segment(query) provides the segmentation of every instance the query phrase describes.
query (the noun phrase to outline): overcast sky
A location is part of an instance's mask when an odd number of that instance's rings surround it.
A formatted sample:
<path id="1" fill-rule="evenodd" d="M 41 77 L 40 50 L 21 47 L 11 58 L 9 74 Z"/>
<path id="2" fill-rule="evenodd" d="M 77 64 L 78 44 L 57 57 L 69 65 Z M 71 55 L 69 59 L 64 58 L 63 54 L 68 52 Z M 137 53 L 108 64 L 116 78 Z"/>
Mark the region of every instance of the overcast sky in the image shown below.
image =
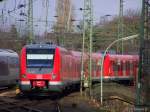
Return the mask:
<path id="1" fill-rule="evenodd" d="M 23 4 L 24 2 L 26 5 L 28 0 L 4 0 L 7 2 L 4 2 L 0 3 L 0 6 L 1 14 L 2 15 L 2 9 L 4 9 L 4 18 L 1 16 L 0 17 L 1 20 L 3 19 L 4 23 L 4 25 L 1 21 L 1 26 L 2 27 L 6 28 L 10 26 L 10 24 L 16 24 L 21 27 L 19 28 L 21 29 L 25 23 L 26 22 L 21 22 L 17 20 L 26 18 L 19 16 L 20 11 L 21 12 L 23 12 L 27 13 L 27 7 L 25 8 L 18 9 L 12 12 L 8 15 L 8 11 L 10 11 L 18 7 L 19 4 Z M 94 20 L 99 21 L 101 16 L 103 16 L 107 14 L 109 14 L 113 16 L 118 15 L 119 11 L 119 1 L 121 0 L 92 0 L 93 5 L 94 19 Z M 45 0 L 33 0 L 34 2 L 34 23 L 35 30 L 36 34 L 38 31 L 40 34 L 44 32 L 45 28 L 45 23 L 41 21 L 40 22 L 37 20 L 45 20 L 45 3 L 44 5 Z M 55 14 L 56 4 L 56 0 L 49 0 L 49 8 L 48 19 L 49 23 L 48 25 L 48 29 L 50 29 L 53 24 L 55 20 L 54 16 L 57 14 Z M 143 0 L 124 0 L 124 11 L 128 10 L 126 9 L 141 10 L 141 1 Z M 72 1 L 74 8 L 75 19 L 77 20 L 81 20 L 82 18 L 82 14 L 83 14 L 79 9 L 79 8 L 83 8 L 83 4 L 84 0 L 72 0 Z"/>

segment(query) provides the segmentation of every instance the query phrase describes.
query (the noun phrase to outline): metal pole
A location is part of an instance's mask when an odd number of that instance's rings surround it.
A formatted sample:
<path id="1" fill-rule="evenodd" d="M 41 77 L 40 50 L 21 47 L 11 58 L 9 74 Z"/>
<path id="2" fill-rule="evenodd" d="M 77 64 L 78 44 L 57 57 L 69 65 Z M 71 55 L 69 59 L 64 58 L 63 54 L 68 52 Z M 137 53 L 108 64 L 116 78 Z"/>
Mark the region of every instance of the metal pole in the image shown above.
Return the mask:
<path id="1" fill-rule="evenodd" d="M 90 0 L 90 8 L 91 6 L 90 11 L 90 37 L 89 35 L 90 41 L 90 68 L 89 73 L 90 71 L 89 78 L 89 84 L 90 94 L 91 97 L 92 93 L 92 79 L 91 81 L 92 77 L 92 52 L 93 44 L 92 46 L 93 42 L 93 36 L 92 38 L 93 30 L 92 26 L 93 24 L 93 20 L 92 16 L 93 18 L 92 11 L 92 1 Z"/>
<path id="2" fill-rule="evenodd" d="M 139 55 L 140 53 L 139 58 L 139 68 L 137 80 L 136 89 L 136 106 L 139 106 L 141 103 L 141 94 L 140 96 L 141 92 L 141 80 L 142 70 L 143 56 L 143 51 L 142 53 L 143 49 L 143 45 L 144 41 L 143 43 L 144 37 L 144 22 L 145 18 L 144 20 L 145 14 L 145 0 L 142 0 L 142 5 L 141 20 L 140 35 L 140 48 Z"/>
<path id="3" fill-rule="evenodd" d="M 71 21 L 72 17 L 71 19 L 72 13 L 72 1 L 70 0 L 69 3 L 70 1 L 69 12 L 67 20 L 67 32 L 70 32 L 71 30 Z"/>
<path id="4" fill-rule="evenodd" d="M 101 104 L 103 104 L 103 67 L 105 55 L 106 55 L 108 51 L 112 46 L 113 45 L 118 42 L 120 41 L 124 41 L 138 37 L 138 35 L 134 35 L 130 36 L 118 39 L 112 42 L 106 49 L 102 57 L 101 64 L 101 70 L 100 68 L 101 72 L 100 78 L 101 80 L 101 92 L 100 92 L 101 94 L 100 99 L 101 97 L 100 101 L 101 99 Z"/>
<path id="5" fill-rule="evenodd" d="M 28 42 L 31 43 L 32 43 L 33 39 L 33 0 L 29 0 L 28 3 L 28 20 L 29 34 L 29 38 Z"/>
<path id="6" fill-rule="evenodd" d="M 120 5 L 119 10 L 119 16 L 118 29 L 118 39 L 121 38 L 123 38 L 123 34 L 124 30 L 123 25 L 123 0 L 120 0 L 120 4 L 118 5 Z M 124 44 L 123 46 L 123 41 L 121 41 L 121 44 L 117 43 L 117 52 L 123 54 L 124 49 L 123 48 Z M 121 46 L 121 50 L 120 48 Z"/>
<path id="7" fill-rule="evenodd" d="M 123 22 L 123 2 L 125 1 L 121 0 L 120 1 L 120 7 L 121 15 L 120 13 L 121 17 L 120 20 L 121 18 L 121 24 L 120 22 L 121 26 L 121 31 L 120 34 L 121 32 L 121 37 L 119 38 L 123 38 L 124 36 L 124 29 L 123 25 L 124 27 Z M 122 40 L 121 45 L 121 52 L 123 55 L 124 49 L 124 44 Z"/>
<path id="8" fill-rule="evenodd" d="M 84 78 L 83 80 L 84 76 L 83 78 L 84 72 L 83 68 L 84 70 L 84 56 L 85 42 L 85 26 L 86 28 L 85 21 L 85 12 L 82 14 L 84 14 L 83 17 L 83 32 L 82 45 L 82 50 L 81 63 L 81 76 L 80 89 L 81 96 L 83 92 L 82 90 L 83 86 L 83 82 Z M 85 3 L 84 6 L 85 8 Z M 85 11 L 85 10 L 84 9 L 84 11 Z"/>
<path id="9" fill-rule="evenodd" d="M 47 39 L 47 32 L 48 20 L 48 12 L 49 4 L 49 0 L 46 0 L 46 16 L 45 21 L 46 19 L 45 28 L 45 36 Z"/>
<path id="10" fill-rule="evenodd" d="M 89 74 L 88 72 L 88 77 L 85 78 L 84 82 L 84 86 L 89 87 L 89 93 L 91 97 L 91 93 L 92 79 L 91 81 L 92 73 L 92 35 L 93 29 L 92 31 L 93 21 L 93 16 L 92 12 L 93 14 L 92 7 L 92 0 L 84 0 L 84 10 L 83 8 L 84 12 L 84 22 L 85 20 L 84 24 L 85 40 L 86 41 L 87 39 L 87 42 L 85 42 L 85 46 L 87 47 L 89 52 L 88 51 L 89 55 L 89 59 L 88 68 Z"/>

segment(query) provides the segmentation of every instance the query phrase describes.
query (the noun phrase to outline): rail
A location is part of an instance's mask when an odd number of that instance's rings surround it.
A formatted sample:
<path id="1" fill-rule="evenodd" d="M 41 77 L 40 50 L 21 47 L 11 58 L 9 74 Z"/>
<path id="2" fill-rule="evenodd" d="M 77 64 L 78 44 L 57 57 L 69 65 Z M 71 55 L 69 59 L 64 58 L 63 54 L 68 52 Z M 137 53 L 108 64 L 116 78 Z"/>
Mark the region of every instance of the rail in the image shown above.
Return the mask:
<path id="1" fill-rule="evenodd" d="M 56 112 L 62 112 L 60 105 L 57 101 L 56 104 Z"/>

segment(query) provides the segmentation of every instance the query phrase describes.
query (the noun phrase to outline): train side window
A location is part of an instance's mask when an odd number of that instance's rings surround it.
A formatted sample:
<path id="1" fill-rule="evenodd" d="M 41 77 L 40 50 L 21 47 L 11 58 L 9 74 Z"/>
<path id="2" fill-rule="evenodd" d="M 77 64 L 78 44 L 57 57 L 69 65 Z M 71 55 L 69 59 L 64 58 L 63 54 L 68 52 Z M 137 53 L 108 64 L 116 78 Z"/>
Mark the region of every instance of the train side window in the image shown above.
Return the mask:
<path id="1" fill-rule="evenodd" d="M 91 68 L 95 71 L 96 70 L 95 61 L 93 59 L 92 63 L 92 67 L 94 68 Z"/>
<path id="2" fill-rule="evenodd" d="M 78 74 L 80 74 L 81 68 L 80 70 L 81 66 L 79 62 L 78 65 Z"/>
<path id="3" fill-rule="evenodd" d="M 61 56 L 61 73 L 62 75 L 64 70 L 63 67 L 63 59 L 64 61 L 63 56 Z"/>
<path id="4" fill-rule="evenodd" d="M 19 59 L 17 57 L 15 63 L 16 61 L 16 67 L 19 67 Z"/>
<path id="5" fill-rule="evenodd" d="M 115 71 L 120 71 L 121 69 L 121 60 L 116 60 L 116 66 Z"/>
<path id="6" fill-rule="evenodd" d="M 15 57 L 8 57 L 8 59 L 9 67 L 14 68 L 16 68 L 18 65 L 18 59 Z"/>
<path id="7" fill-rule="evenodd" d="M 9 75 L 9 71 L 8 64 L 7 57 L 1 57 L 0 62 L 0 75 L 2 76 Z"/>
<path id="8" fill-rule="evenodd" d="M 126 65 L 126 69 L 128 72 L 129 68 L 129 62 L 127 60 Z"/>
<path id="9" fill-rule="evenodd" d="M 135 62 L 130 61 L 130 75 L 133 75 L 133 71 L 134 69 L 133 70 L 134 66 L 133 63 Z"/>
<path id="10" fill-rule="evenodd" d="M 114 71 L 118 71 L 118 66 L 117 62 L 113 62 L 113 69 Z"/>
<path id="11" fill-rule="evenodd" d="M 116 60 L 115 60 L 111 63 L 113 63 L 113 67 L 114 75 L 117 76 L 118 76 L 118 71 L 119 67 Z"/>
<path id="12" fill-rule="evenodd" d="M 94 60 L 92 61 L 92 65 L 93 69 L 92 67 L 93 71 L 92 73 L 94 74 L 95 77 L 96 75 L 96 61 Z"/>
<path id="13" fill-rule="evenodd" d="M 129 61 L 127 63 L 127 69 L 130 70 L 131 69 L 130 66 L 131 65 Z"/>
<path id="14" fill-rule="evenodd" d="M 126 70 L 126 75 L 130 75 L 130 65 L 129 61 L 126 61 L 126 65 L 125 65 L 126 67 L 125 72 Z"/>
<path id="15" fill-rule="evenodd" d="M 122 63 L 122 70 L 125 71 L 127 67 L 126 66 L 127 63 L 124 61 Z"/>

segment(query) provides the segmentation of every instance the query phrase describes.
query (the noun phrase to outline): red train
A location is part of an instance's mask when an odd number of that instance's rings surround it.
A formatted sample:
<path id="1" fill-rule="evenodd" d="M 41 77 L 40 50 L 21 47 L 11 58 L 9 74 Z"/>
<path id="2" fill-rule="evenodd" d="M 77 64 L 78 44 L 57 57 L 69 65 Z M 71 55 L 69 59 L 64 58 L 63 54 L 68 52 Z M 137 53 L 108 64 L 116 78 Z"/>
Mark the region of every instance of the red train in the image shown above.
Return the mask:
<path id="1" fill-rule="evenodd" d="M 28 45 L 24 46 L 21 52 L 20 61 L 20 88 L 22 92 L 25 92 L 33 90 L 37 88 L 41 90 L 56 91 L 60 91 L 73 84 L 79 84 L 80 82 L 81 66 L 81 52 L 71 51 L 54 45 L 48 44 L 30 44 L 32 45 Z M 107 54 L 104 61 L 104 79 L 124 80 L 128 80 L 132 79 L 136 76 L 137 72 L 138 64 L 138 56 L 136 55 L 109 55 Z M 93 61 L 92 68 L 92 81 L 100 81 L 100 66 L 99 62 L 102 57 L 103 56 L 99 53 L 93 53 L 92 56 L 92 63 Z M 84 78 L 87 79 L 88 75 L 88 65 L 89 59 L 87 54 L 84 54 Z"/>

